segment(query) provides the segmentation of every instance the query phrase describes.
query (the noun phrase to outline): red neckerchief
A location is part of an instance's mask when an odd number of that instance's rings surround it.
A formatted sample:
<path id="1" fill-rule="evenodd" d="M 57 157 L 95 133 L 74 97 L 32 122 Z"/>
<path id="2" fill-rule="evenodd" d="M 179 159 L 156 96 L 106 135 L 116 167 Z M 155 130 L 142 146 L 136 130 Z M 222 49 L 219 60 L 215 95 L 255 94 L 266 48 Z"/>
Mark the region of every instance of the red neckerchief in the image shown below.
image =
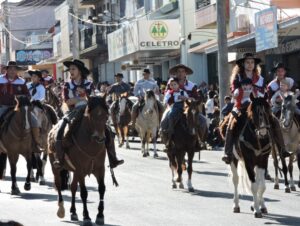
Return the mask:
<path id="1" fill-rule="evenodd" d="M 15 94 L 13 92 L 13 88 L 12 83 L 18 79 L 18 76 L 15 77 L 12 81 L 8 78 L 7 73 L 5 76 L 7 80 L 7 86 L 6 84 L 7 88 L 7 92 L 11 95 Z"/>

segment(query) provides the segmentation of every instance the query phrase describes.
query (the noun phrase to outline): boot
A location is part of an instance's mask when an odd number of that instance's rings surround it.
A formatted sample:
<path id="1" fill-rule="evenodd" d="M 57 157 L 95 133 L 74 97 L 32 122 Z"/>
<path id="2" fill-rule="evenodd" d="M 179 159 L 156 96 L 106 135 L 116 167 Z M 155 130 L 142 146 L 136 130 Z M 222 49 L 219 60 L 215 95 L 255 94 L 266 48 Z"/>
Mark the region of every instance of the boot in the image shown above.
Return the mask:
<path id="1" fill-rule="evenodd" d="M 32 128 L 31 129 L 32 133 L 34 142 L 35 142 L 35 146 L 38 152 L 40 152 L 44 151 L 43 147 L 41 147 L 40 140 L 41 139 L 40 136 L 40 128 L 34 127 Z"/>
<path id="2" fill-rule="evenodd" d="M 63 141 L 61 140 L 57 140 L 55 144 L 55 161 L 53 163 L 53 167 L 57 169 L 61 169 L 63 165 L 64 161 L 64 157 L 63 144 L 62 146 Z"/>
<path id="3" fill-rule="evenodd" d="M 279 124 L 278 120 L 273 117 L 272 123 L 273 122 L 272 128 L 274 135 L 276 145 L 277 145 L 280 157 L 283 158 L 290 157 L 291 154 L 285 149 L 285 146 L 283 136 L 281 130 L 280 124 Z"/>
<path id="4" fill-rule="evenodd" d="M 222 162 L 223 160 L 226 164 L 230 164 L 232 162 L 233 158 L 233 143 L 234 145 L 233 138 L 233 132 L 234 120 L 234 116 L 231 116 L 231 119 L 229 120 L 228 127 L 226 133 L 225 141 L 224 152 L 225 152 L 223 157 L 222 158 Z"/>
<path id="5" fill-rule="evenodd" d="M 115 168 L 119 165 L 120 165 L 124 163 L 124 160 L 118 160 L 115 149 L 114 140 L 112 135 L 108 128 L 107 130 L 106 128 L 105 132 L 106 138 L 105 144 L 107 151 L 109 161 L 110 165 L 110 168 Z"/>

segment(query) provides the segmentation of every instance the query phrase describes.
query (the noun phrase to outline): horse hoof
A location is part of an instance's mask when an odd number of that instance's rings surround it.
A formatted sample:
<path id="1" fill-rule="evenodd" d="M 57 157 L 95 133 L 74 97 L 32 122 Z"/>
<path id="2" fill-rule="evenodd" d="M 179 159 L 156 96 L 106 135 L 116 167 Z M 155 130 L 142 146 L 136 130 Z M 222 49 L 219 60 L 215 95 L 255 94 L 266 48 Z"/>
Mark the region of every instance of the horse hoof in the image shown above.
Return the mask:
<path id="1" fill-rule="evenodd" d="M 123 144 L 124 143 L 119 144 L 118 148 L 119 147 L 120 149 L 123 145 Z"/>
<path id="2" fill-rule="evenodd" d="M 279 188 L 279 184 L 275 184 L 274 187 L 274 189 L 278 190 Z"/>
<path id="3" fill-rule="evenodd" d="M 254 214 L 255 218 L 262 218 L 262 213 L 261 212 L 257 212 Z"/>
<path id="4" fill-rule="evenodd" d="M 292 186 L 290 187 L 291 191 L 296 191 L 296 187 L 294 186 Z"/>
<path id="5" fill-rule="evenodd" d="M 240 213 L 240 207 L 234 207 L 233 209 L 233 213 Z"/>
<path id="6" fill-rule="evenodd" d="M 143 157 L 147 157 L 148 156 L 146 152 L 145 154 L 144 152 Z"/>
<path id="7" fill-rule="evenodd" d="M 104 225 L 104 216 L 102 217 L 97 217 L 95 222 L 97 226 L 98 225 Z"/>
<path id="8" fill-rule="evenodd" d="M 130 149 L 130 146 L 128 145 L 127 144 L 126 149 Z"/>
<path id="9" fill-rule="evenodd" d="M 250 210 L 251 208 L 251 211 L 254 211 L 254 208 L 251 204 Z"/>
<path id="10" fill-rule="evenodd" d="M 158 158 L 158 154 L 156 152 L 153 157 L 156 158 Z"/>
<path id="11" fill-rule="evenodd" d="M 21 193 L 18 187 L 15 188 L 11 190 L 11 195 L 19 195 Z"/>
<path id="12" fill-rule="evenodd" d="M 268 173 L 266 176 L 265 174 L 265 179 L 268 180 L 270 180 L 271 182 L 272 179 L 270 175 Z"/>
<path id="13" fill-rule="evenodd" d="M 64 204 L 65 203 L 61 202 L 58 204 L 59 208 L 57 212 L 57 216 L 60 218 L 64 218 L 65 217 L 65 213 Z"/>
<path id="14" fill-rule="evenodd" d="M 190 192 L 194 192 L 195 191 L 193 187 L 189 187 L 191 188 L 188 188 L 189 193 Z"/>
<path id="15" fill-rule="evenodd" d="M 173 184 L 172 187 L 172 189 L 177 189 L 177 185 L 175 184 Z"/>
<path id="16" fill-rule="evenodd" d="M 78 221 L 78 215 L 76 213 L 72 213 L 71 216 L 71 221 Z"/>
<path id="17" fill-rule="evenodd" d="M 31 189 L 31 185 L 29 181 L 27 184 L 27 181 L 24 185 L 24 189 L 27 191 L 29 191 Z"/>
<path id="18" fill-rule="evenodd" d="M 31 177 L 30 180 L 30 182 L 36 182 L 36 179 L 33 177 Z"/>
<path id="19" fill-rule="evenodd" d="M 93 226 L 93 224 L 90 219 L 85 219 L 83 222 L 82 226 Z"/>
<path id="20" fill-rule="evenodd" d="M 184 189 L 184 185 L 181 183 L 180 182 L 179 187 L 180 189 Z"/>
<path id="21" fill-rule="evenodd" d="M 291 193 L 291 191 L 289 187 L 285 188 L 285 193 Z"/>
<path id="22" fill-rule="evenodd" d="M 260 209 L 261 211 L 261 213 L 266 214 L 268 214 L 267 208 L 266 209 L 265 207 Z"/>
<path id="23" fill-rule="evenodd" d="M 300 180 L 298 183 L 298 187 L 300 188 Z"/>
<path id="24" fill-rule="evenodd" d="M 43 180 L 39 182 L 39 185 L 44 186 L 42 185 L 46 185 L 46 182 Z"/>
<path id="25" fill-rule="evenodd" d="M 149 156 L 150 156 L 149 152 L 147 152 L 146 155 Z"/>

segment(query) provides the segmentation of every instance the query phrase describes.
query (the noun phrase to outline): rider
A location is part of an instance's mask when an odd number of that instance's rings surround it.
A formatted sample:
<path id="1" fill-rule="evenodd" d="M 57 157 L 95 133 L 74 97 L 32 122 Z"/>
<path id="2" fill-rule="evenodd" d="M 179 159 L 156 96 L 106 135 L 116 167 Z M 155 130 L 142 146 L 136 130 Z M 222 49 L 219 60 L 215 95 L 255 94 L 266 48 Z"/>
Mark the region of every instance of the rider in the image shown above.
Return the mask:
<path id="1" fill-rule="evenodd" d="M 41 102 L 42 103 L 43 103 L 45 99 L 45 95 L 46 91 L 45 88 L 42 83 L 43 81 L 42 75 L 41 71 L 37 70 L 30 70 L 28 72 L 31 77 L 31 82 L 27 83 L 27 87 L 30 93 L 31 97 L 31 101 L 32 101 L 36 100 Z"/>
<path id="2" fill-rule="evenodd" d="M 247 101 L 243 102 L 245 99 L 245 95 L 249 95 L 249 87 L 242 87 L 241 81 L 251 79 L 252 83 L 252 88 L 251 92 L 256 96 L 260 96 L 264 95 L 264 81 L 263 77 L 259 73 L 259 63 L 262 61 L 259 59 L 254 57 L 253 53 L 245 53 L 243 57 L 236 61 L 236 65 L 233 69 L 231 77 L 231 90 L 234 95 L 235 101 L 235 105 L 231 113 L 228 125 L 226 132 L 225 141 L 225 150 L 224 148 L 225 155 L 221 158 L 226 164 L 230 164 L 233 158 L 233 145 L 235 141 L 234 138 L 236 125 L 240 120 L 241 110 L 243 113 L 247 105 Z M 291 155 L 285 150 L 284 142 L 278 121 L 270 111 L 269 115 L 269 119 L 271 128 L 271 132 L 278 147 L 281 157 L 287 157 Z M 246 106 L 244 104 L 245 102 Z"/>
<path id="3" fill-rule="evenodd" d="M 145 91 L 150 89 L 154 91 L 155 95 L 159 96 L 160 92 L 159 93 L 159 88 L 155 80 L 149 77 L 151 73 L 149 69 L 144 69 L 143 74 L 143 79 L 138 80 L 135 85 L 134 87 L 134 91 L 133 91 L 135 96 L 138 97 L 139 101 L 138 101 L 133 105 L 132 110 L 131 116 L 132 122 L 132 127 L 135 128 L 136 119 L 138 115 L 139 108 L 144 105 L 144 99 Z M 159 115 L 159 120 L 161 120 L 161 118 L 163 111 L 163 107 L 159 100 L 157 103 Z"/>
<path id="4" fill-rule="evenodd" d="M 42 70 L 41 72 L 43 80 L 43 85 L 46 87 L 44 88 L 48 88 L 50 85 L 54 84 L 54 80 L 53 80 L 52 76 L 49 75 L 49 71 L 47 70 Z"/>
<path id="5" fill-rule="evenodd" d="M 121 95 L 125 93 L 128 93 L 129 95 L 130 90 L 130 86 L 126 83 L 123 81 L 123 77 L 124 77 L 122 73 L 117 73 L 115 76 L 116 81 L 113 85 L 109 87 L 107 93 L 110 95 L 114 94 L 116 99 L 112 104 L 111 108 L 111 112 L 116 112 L 117 109 L 116 109 L 118 105 L 118 101 Z"/>
<path id="6" fill-rule="evenodd" d="M 54 163 L 54 167 L 59 168 L 61 167 L 64 160 L 64 148 L 68 148 L 71 144 L 71 136 L 73 131 L 69 129 L 66 135 L 64 137 L 64 130 L 67 124 L 70 123 L 69 128 L 71 128 L 75 119 L 79 117 L 83 114 L 86 107 L 87 102 L 87 98 L 94 92 L 94 88 L 92 82 L 87 80 L 87 76 L 90 72 L 85 66 L 83 62 L 77 59 L 72 60 L 74 61 L 66 61 L 62 64 L 68 68 L 67 71 L 69 71 L 71 76 L 71 81 L 64 84 L 63 98 L 65 102 L 68 106 L 70 110 L 68 114 L 64 117 L 59 129 L 57 133 L 56 142 L 56 154 Z M 105 138 L 106 136 L 105 145 L 107 150 L 110 167 L 113 168 L 117 167 L 119 165 L 124 163 L 124 160 L 118 160 L 116 155 L 113 136 L 109 126 L 107 125 L 105 132 Z"/>
<path id="7" fill-rule="evenodd" d="M 171 138 L 173 134 L 174 128 L 176 121 L 176 116 L 181 112 L 183 112 L 184 105 L 184 101 L 188 99 L 189 97 L 185 91 L 179 88 L 179 79 L 177 78 L 171 78 L 169 81 L 169 85 L 170 89 L 166 92 L 164 99 L 164 103 L 169 105 L 171 108 L 168 119 L 168 133 L 167 131 L 168 137 L 167 136 L 166 147 L 170 147 L 170 144 Z"/>

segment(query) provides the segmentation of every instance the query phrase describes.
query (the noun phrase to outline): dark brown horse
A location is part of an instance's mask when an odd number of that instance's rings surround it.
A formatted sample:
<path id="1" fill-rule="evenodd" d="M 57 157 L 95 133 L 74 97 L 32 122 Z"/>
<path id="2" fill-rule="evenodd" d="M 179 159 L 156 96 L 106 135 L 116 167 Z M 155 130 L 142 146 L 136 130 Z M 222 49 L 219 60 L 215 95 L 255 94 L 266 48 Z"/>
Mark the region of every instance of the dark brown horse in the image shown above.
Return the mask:
<path id="1" fill-rule="evenodd" d="M 6 149 L 8 158 L 11 168 L 11 178 L 12 182 L 11 193 L 13 195 L 19 195 L 20 191 L 17 185 L 16 177 L 16 173 L 17 167 L 16 167 L 18 160 L 20 154 L 26 159 L 27 165 L 27 175 L 24 187 L 27 191 L 31 189 L 30 176 L 31 171 L 32 167 L 32 150 L 33 140 L 31 130 L 31 105 L 28 97 L 22 96 L 17 96 L 16 99 L 16 103 L 15 109 L 11 112 L 7 114 L 7 117 L 1 129 L 1 139 L 5 149 Z M 2 168 L 6 165 L 1 165 L 0 167 Z"/>
<path id="2" fill-rule="evenodd" d="M 105 102 L 105 99 L 100 97 L 90 97 L 86 108 L 84 114 L 76 120 L 77 127 L 72 136 L 72 146 L 65 151 L 65 164 L 68 158 L 72 163 L 73 167 L 71 167 L 66 163 L 64 167 L 65 169 L 74 171 L 73 178 L 71 185 L 72 198 L 71 215 L 71 220 L 78 220 L 75 205 L 75 196 L 77 188 L 77 184 L 79 183 L 80 187 L 81 198 L 83 203 L 83 225 L 91 225 L 91 221 L 87 207 L 87 198 L 88 194 L 85 184 L 85 177 L 88 175 L 93 174 L 96 178 L 98 182 L 98 189 L 100 196 L 100 200 L 98 208 L 98 213 L 96 219 L 96 224 L 104 224 L 104 217 L 103 213 L 104 209 L 104 200 L 105 186 L 104 182 L 105 168 L 105 158 L 106 154 L 105 141 L 105 134 L 106 122 L 108 118 L 108 108 Z M 49 147 L 49 154 L 56 187 L 58 192 L 58 202 L 59 208 L 57 213 L 58 217 L 63 218 L 65 214 L 63 199 L 61 192 L 62 182 L 61 184 L 60 170 L 53 167 L 56 137 L 60 122 L 50 131 L 48 139 Z"/>
<path id="3" fill-rule="evenodd" d="M 201 101 L 190 101 L 192 100 L 186 101 L 188 106 L 185 113 L 181 115 L 181 116 L 176 124 L 174 129 L 174 133 L 171 139 L 173 144 L 168 153 L 169 163 L 172 173 L 172 188 L 177 188 L 176 182 L 180 183 L 179 184 L 179 188 L 183 189 L 184 187 L 182 180 L 183 164 L 184 166 L 185 160 L 184 160 L 186 153 L 188 156 L 188 165 L 187 169 L 188 175 L 188 179 L 187 184 L 189 192 L 195 192 L 191 182 L 193 169 L 192 166 L 194 155 L 196 151 L 196 143 L 199 138 L 199 130 L 202 130 L 201 127 L 206 127 L 206 123 L 202 125 L 199 117 Z M 178 176 L 177 179 L 174 178 L 176 171 Z"/>
<path id="4" fill-rule="evenodd" d="M 130 148 L 129 144 L 128 135 L 128 126 L 131 121 L 131 110 L 133 103 L 128 99 L 127 94 L 125 95 L 121 95 L 117 103 L 118 103 L 117 106 L 114 106 L 114 109 L 111 109 L 111 116 L 112 120 L 118 139 L 119 143 L 119 147 L 123 147 L 125 140 L 126 137 L 126 148 L 128 149 Z"/>
<path id="5" fill-rule="evenodd" d="M 60 85 L 55 85 L 57 86 L 51 86 L 47 88 L 47 96 L 46 102 L 54 108 L 56 112 L 58 117 L 61 118 L 63 117 L 62 102 L 61 98 L 62 88 Z"/>
<path id="6" fill-rule="evenodd" d="M 237 128 L 238 133 L 236 133 L 237 140 L 234 153 L 235 158 L 231 164 L 232 178 L 234 186 L 234 207 L 233 211 L 236 213 L 240 213 L 238 186 L 239 181 L 243 184 L 247 191 L 253 195 L 253 204 L 251 207 L 255 217 L 261 218 L 263 213 L 267 214 L 267 209 L 265 205 L 263 195 L 266 189 L 265 178 L 265 171 L 267 168 L 269 155 L 270 155 L 272 145 L 269 117 L 270 111 L 270 107 L 267 101 L 267 96 L 255 98 L 254 99 L 251 94 L 251 103 L 247 109 L 247 113 L 243 114 L 238 121 Z"/>

